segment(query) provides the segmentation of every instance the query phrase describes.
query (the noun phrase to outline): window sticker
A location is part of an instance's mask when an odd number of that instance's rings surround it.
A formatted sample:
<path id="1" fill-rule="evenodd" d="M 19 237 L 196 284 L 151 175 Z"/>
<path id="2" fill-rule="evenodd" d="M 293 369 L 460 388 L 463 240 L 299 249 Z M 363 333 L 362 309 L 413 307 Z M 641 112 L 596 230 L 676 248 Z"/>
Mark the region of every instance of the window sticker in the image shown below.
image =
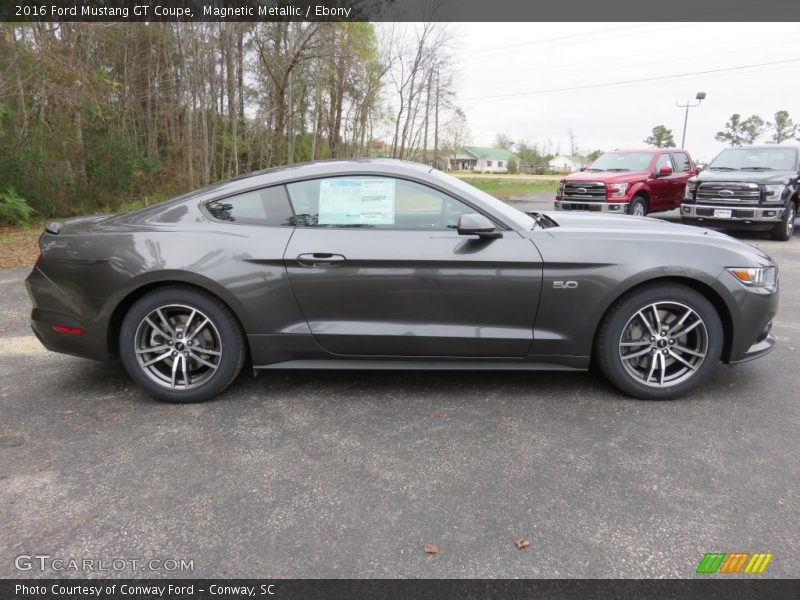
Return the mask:
<path id="1" fill-rule="evenodd" d="M 318 225 L 393 225 L 395 212 L 395 179 L 374 179 L 336 178 L 323 180 L 320 185 Z"/>

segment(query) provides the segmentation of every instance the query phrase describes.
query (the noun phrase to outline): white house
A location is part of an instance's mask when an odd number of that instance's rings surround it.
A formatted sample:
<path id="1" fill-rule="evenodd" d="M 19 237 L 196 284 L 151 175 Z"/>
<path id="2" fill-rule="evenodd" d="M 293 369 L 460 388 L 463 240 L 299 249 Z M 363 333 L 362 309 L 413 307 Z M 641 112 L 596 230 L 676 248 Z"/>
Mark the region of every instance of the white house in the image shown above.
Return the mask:
<path id="1" fill-rule="evenodd" d="M 448 170 L 469 170 L 474 172 L 497 173 L 508 173 L 508 162 L 514 160 L 519 166 L 519 158 L 511 152 L 502 148 L 466 147 L 454 157 L 448 159 Z"/>
<path id="2" fill-rule="evenodd" d="M 557 171 L 573 173 L 579 171 L 582 165 L 582 161 L 576 157 L 557 155 L 548 162 L 550 168 Z"/>

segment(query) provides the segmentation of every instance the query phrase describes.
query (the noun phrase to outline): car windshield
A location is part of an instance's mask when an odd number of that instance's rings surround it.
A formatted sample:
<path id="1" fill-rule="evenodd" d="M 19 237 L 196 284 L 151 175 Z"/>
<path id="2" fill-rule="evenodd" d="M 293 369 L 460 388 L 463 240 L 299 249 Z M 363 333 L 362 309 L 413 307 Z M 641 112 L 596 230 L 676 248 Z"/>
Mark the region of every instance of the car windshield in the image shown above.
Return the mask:
<path id="1" fill-rule="evenodd" d="M 444 173 L 435 169 L 430 172 L 443 180 L 444 179 L 452 186 L 467 193 L 471 196 L 476 197 L 482 202 L 489 206 L 493 210 L 524 229 L 532 229 L 536 226 L 537 221 L 525 213 L 514 208 L 506 203 L 475 187 L 457 178 Z"/>
<path id="2" fill-rule="evenodd" d="M 775 170 L 788 171 L 796 169 L 796 148 L 734 148 L 723 150 L 709 165 L 708 169 L 731 170 Z"/>
<path id="3" fill-rule="evenodd" d="M 606 153 L 602 155 L 589 166 L 587 170 L 592 171 L 647 171 L 653 156 L 652 152 L 626 152 L 624 153 Z"/>

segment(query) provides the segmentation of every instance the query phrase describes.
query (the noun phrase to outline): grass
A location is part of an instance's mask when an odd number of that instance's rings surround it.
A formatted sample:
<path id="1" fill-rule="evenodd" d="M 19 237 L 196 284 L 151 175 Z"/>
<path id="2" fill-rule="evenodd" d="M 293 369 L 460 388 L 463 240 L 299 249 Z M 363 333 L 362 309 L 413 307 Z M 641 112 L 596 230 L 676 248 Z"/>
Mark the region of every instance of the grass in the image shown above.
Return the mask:
<path id="1" fill-rule="evenodd" d="M 496 197 L 502 199 L 506 199 L 516 196 L 523 196 L 540 192 L 556 192 L 558 184 L 558 179 L 533 179 L 512 177 L 460 177 L 463 181 Z"/>
<path id="2" fill-rule="evenodd" d="M 43 231 L 46 222 L 53 219 L 37 219 L 25 226 L 0 225 L 0 269 L 32 267 L 39 252 L 38 239 Z M 133 201 L 119 206 L 114 212 L 121 213 L 132 211 L 146 206 L 145 201 Z M 154 202 L 148 202 L 151 206 Z"/>
<path id="3" fill-rule="evenodd" d="M 0 226 L 0 269 L 32 267 L 38 254 L 38 239 L 43 230 L 44 223 L 38 221 L 30 225 L 22 227 L 10 226 Z"/>

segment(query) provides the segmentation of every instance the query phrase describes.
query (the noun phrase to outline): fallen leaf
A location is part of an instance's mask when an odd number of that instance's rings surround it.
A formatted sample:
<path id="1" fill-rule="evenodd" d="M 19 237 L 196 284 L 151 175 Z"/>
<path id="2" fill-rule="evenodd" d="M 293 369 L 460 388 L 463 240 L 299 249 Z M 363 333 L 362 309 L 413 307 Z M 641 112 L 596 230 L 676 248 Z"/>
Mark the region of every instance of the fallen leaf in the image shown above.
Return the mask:
<path id="1" fill-rule="evenodd" d="M 435 554 L 439 552 L 439 549 L 437 545 L 433 544 L 427 544 L 425 545 L 424 546 L 424 552 L 430 554 Z"/>
<path id="2" fill-rule="evenodd" d="M 437 417 L 442 417 L 446 416 L 446 412 L 443 410 L 439 409 L 434 412 L 434 416 Z"/>
<path id="3" fill-rule="evenodd" d="M 519 538 L 514 542 L 517 548 L 521 549 L 525 548 L 531 544 L 530 540 L 523 538 Z"/>

